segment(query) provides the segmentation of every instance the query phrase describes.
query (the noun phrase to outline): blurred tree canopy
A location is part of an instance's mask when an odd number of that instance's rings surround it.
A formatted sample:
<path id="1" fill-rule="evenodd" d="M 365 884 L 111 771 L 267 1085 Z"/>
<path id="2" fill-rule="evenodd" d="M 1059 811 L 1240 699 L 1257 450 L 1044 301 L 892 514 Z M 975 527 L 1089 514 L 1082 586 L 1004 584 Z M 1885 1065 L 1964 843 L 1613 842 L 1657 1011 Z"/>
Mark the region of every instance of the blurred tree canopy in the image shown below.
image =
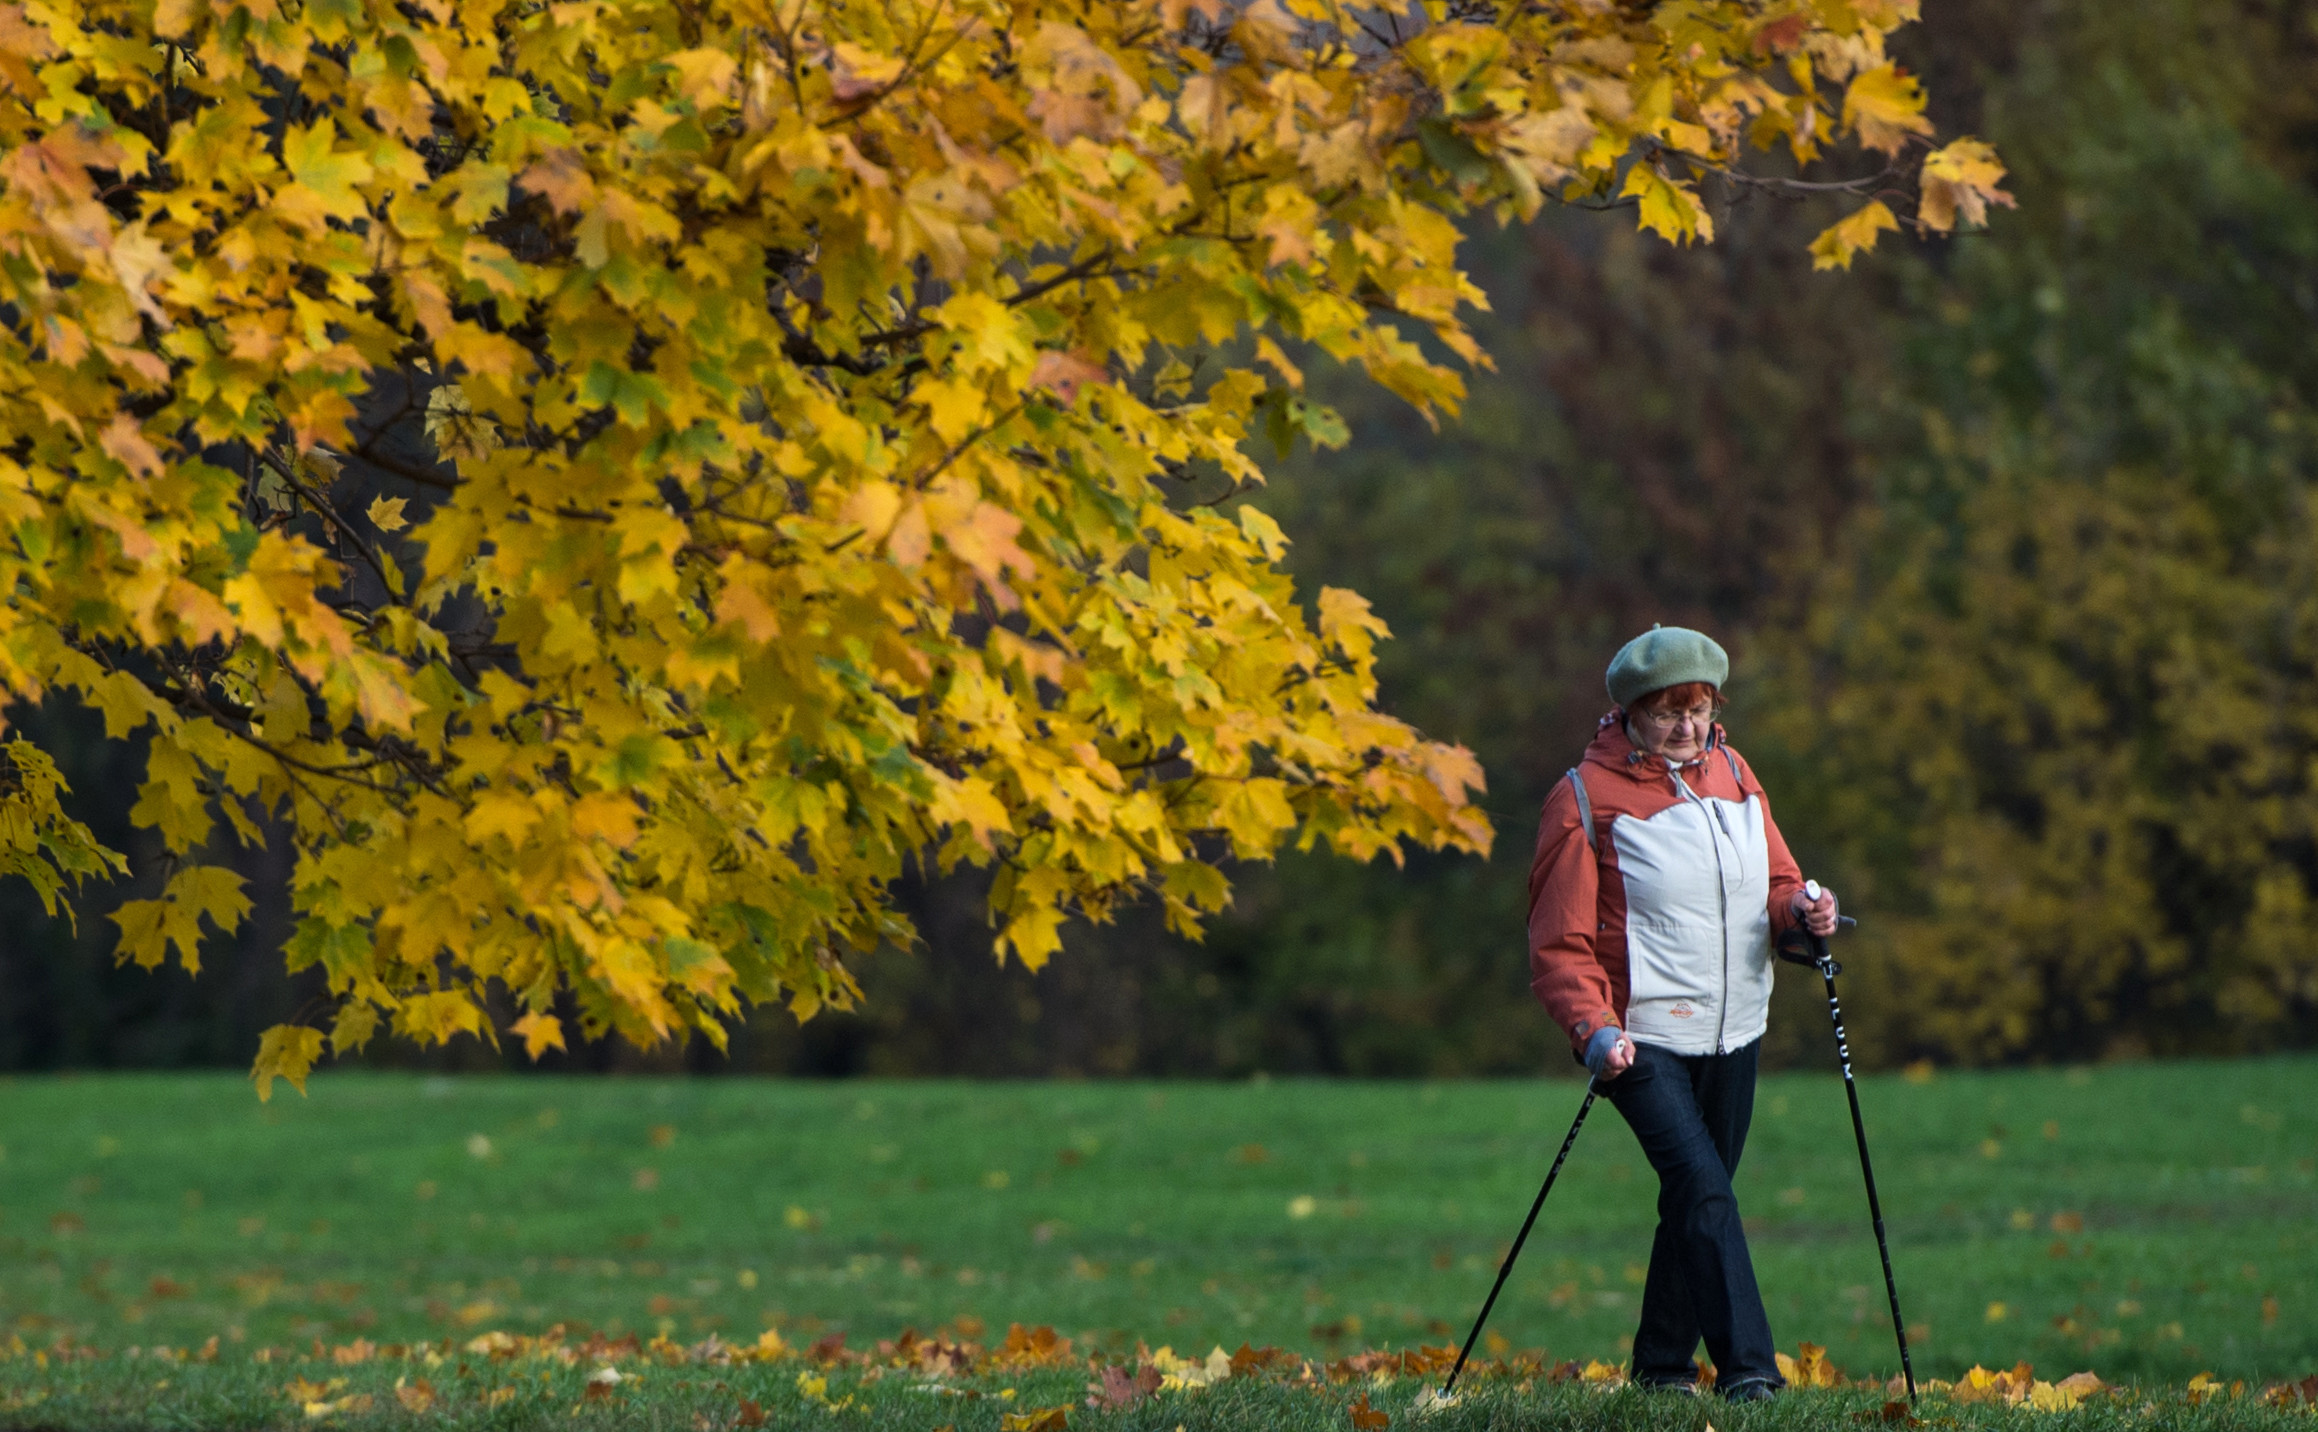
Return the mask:
<path id="1" fill-rule="evenodd" d="M 1752 644 L 1762 668 L 1749 705 L 1820 848 L 1869 918 L 1854 968 L 1882 1056 L 1981 1059 L 2246 1050 L 2318 1034 L 2318 528 L 2311 505 L 2318 472 L 2318 205 L 2313 196 L 2313 14 L 2306 6 L 2236 6 L 2222 25 L 2206 7 L 2154 5 L 2074 14 L 2016 54 L 2018 81 L 1990 93 L 1987 116 L 2036 195 L 1997 243 L 1958 245 L 1953 263 L 1911 277 L 1904 446 L 1878 454 L 1825 562 L 1802 574 Z"/>
<path id="2" fill-rule="evenodd" d="M 1307 363 L 1307 397 L 1341 409 L 1358 441 L 1276 469 L 1263 504 L 1296 539 L 1286 562 L 1300 585 L 1356 588 L 1394 629 L 1377 662 L 1382 707 L 1483 760 L 1499 847 L 1490 859 L 1418 855 L 1401 875 L 1296 854 L 1235 870 L 1236 903 L 1191 945 L 1143 910 L 1066 935 L 1066 955 L 1035 973 L 994 964 L 984 894 L 972 875 L 904 876 L 895 894 L 926 945 L 859 961 L 864 1008 L 800 1026 L 768 1011 L 733 1032 L 728 1067 L 821 1072 L 1475 1074 L 1563 1068 L 1564 1050 L 1525 991 L 1522 890 L 1535 811 L 1607 707 L 1600 671 L 1617 643 L 1654 620 L 1704 626 L 1734 647 L 1732 734 L 1763 772 L 1789 839 L 1864 921 L 1845 963 L 1854 1045 L 1868 1062 L 2066 1058 L 2307 1043 L 2318 1030 L 2318 627 L 2312 626 L 2313 252 L 2318 240 L 2318 33 L 2304 4 L 1943 3 L 1892 47 L 1926 82 L 1941 131 L 1986 135 L 2012 164 L 2020 207 L 1981 236 L 1922 248 L 1889 244 L 1840 273 L 1814 272 L 1807 243 L 1850 205 L 1702 184 L 1717 243 L 1683 250 L 1580 213 L 1470 231 L 1466 262 L 1496 307 L 1469 325 L 1498 368 L 1474 378 L 1461 420 L 1440 430 L 1323 361 Z M 223 996 L 252 961 L 272 975 L 258 1003 L 285 1003 L 272 946 L 253 938 L 201 982 L 111 970 L 54 924 L 5 948 L 7 1063 L 239 1059 L 266 1022 Z M 1825 1013 L 1803 981 L 1783 981 L 1770 1057 L 1824 1060 Z M 547 1067 L 608 1067 L 640 1056 L 577 1042 Z M 671 1059 L 728 1068 L 701 1045 Z M 261 899 L 251 927 L 288 918 Z"/>

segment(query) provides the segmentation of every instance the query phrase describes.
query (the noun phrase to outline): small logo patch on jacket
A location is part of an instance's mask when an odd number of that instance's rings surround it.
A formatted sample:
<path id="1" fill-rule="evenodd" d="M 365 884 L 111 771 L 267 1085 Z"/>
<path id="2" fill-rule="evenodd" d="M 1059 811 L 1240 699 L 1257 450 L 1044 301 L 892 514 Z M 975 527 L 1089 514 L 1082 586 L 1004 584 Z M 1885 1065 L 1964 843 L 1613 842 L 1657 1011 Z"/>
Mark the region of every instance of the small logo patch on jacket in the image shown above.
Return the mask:
<path id="1" fill-rule="evenodd" d="M 1696 1012 L 1690 1003 L 1686 1001 L 1679 1001 L 1668 1011 L 1673 1017 L 1683 1019 L 1693 1018 Z"/>

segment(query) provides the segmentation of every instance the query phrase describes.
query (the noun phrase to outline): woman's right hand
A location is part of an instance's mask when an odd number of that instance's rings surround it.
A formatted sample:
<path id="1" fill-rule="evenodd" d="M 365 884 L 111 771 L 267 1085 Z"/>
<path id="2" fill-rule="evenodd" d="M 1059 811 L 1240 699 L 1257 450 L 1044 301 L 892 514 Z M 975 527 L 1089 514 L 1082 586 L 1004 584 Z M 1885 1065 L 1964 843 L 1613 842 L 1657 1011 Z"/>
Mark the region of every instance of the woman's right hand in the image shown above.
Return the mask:
<path id="1" fill-rule="evenodd" d="M 1595 1031 L 1587 1045 L 1585 1062 L 1590 1074 L 1597 1080 L 1605 1081 L 1614 1080 L 1633 1064 L 1633 1046 L 1624 1031 L 1613 1026 L 1606 1026 Z"/>

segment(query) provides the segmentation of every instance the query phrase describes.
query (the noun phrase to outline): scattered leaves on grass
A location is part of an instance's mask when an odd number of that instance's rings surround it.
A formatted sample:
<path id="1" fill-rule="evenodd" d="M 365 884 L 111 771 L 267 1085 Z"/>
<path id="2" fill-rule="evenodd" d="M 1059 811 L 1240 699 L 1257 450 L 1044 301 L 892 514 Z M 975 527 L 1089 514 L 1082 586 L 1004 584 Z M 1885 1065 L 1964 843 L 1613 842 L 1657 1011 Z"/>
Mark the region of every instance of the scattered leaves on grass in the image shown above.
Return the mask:
<path id="1" fill-rule="evenodd" d="M 980 1350 L 967 1342 L 943 1339 L 938 1333 L 932 1337 L 922 1337 L 913 1329 L 905 1329 L 898 1339 L 878 1342 L 876 1355 L 889 1366 L 907 1368 L 937 1377 L 971 1374 Z M 766 1335 L 777 1339 L 777 1332 Z M 975 1331 L 981 1330 L 977 1321 Z"/>
<path id="2" fill-rule="evenodd" d="M 1389 1426 L 1390 1418 L 1388 1414 L 1371 1406 L 1365 1390 L 1347 1408 L 1351 1426 L 1359 1432 L 1376 1432 Z"/>
<path id="3" fill-rule="evenodd" d="M 1326 1370 L 1330 1377 L 1346 1380 L 1384 1376 L 1428 1377 L 1446 1372 L 1456 1364 L 1457 1348 L 1445 1346 L 1421 1347 L 1406 1351 L 1373 1350 L 1355 1354 L 1328 1364 Z"/>
<path id="4" fill-rule="evenodd" d="M 1951 1385 L 1935 1381 L 1924 1384 L 1927 1389 L 1946 1392 L 1954 1401 L 1966 1403 L 2000 1403 L 2010 1406 L 2026 1405 L 2034 1410 L 2051 1411 L 2071 1409 L 2087 1398 L 2107 1392 L 2109 1386 L 2091 1371 L 2079 1372 L 2054 1383 L 2035 1380 L 2031 1364 L 2024 1361 L 2007 1371 L 1993 1371 L 1976 1365 Z"/>
<path id="5" fill-rule="evenodd" d="M 1843 1384 L 1843 1374 L 1827 1359 L 1825 1347 L 1808 1342 L 1798 1344 L 1798 1354 L 1792 1358 L 1783 1353 L 1775 1353 L 1778 1370 L 1791 1387 L 1835 1387 Z"/>
<path id="6" fill-rule="evenodd" d="M 2296 1382 L 2287 1382 L 2274 1385 L 2265 1391 L 2262 1400 L 2265 1405 L 2281 1408 L 2290 1408 L 2300 1405 L 2318 1406 L 2318 1373 Z"/>
<path id="7" fill-rule="evenodd" d="M 1170 1347 L 1162 1347 L 1150 1356 L 1148 1364 L 1161 1374 L 1162 1386 L 1168 1389 L 1194 1389 L 1207 1387 L 1228 1378 L 1232 1371 L 1231 1356 L 1217 1345 L 1203 1361 L 1177 1357 Z"/>
<path id="8" fill-rule="evenodd" d="M 1293 1367 L 1301 1361 L 1296 1356 L 1276 1347 L 1256 1348 L 1244 1341 L 1241 1348 L 1230 1356 L 1231 1375 L 1237 1377 L 1252 1376 L 1276 1368 Z"/>
<path id="9" fill-rule="evenodd" d="M 1071 1352 L 1071 1340 L 1058 1336 L 1052 1327 L 1043 1326 L 1027 1329 L 1018 1323 L 1010 1324 L 1007 1336 L 992 1358 L 993 1366 L 1005 1369 L 1018 1369 L 1067 1366 L 1075 1362 Z"/>
<path id="10" fill-rule="evenodd" d="M 1097 1381 L 1088 1383 L 1086 1405 L 1097 1410 L 1118 1411 L 1131 1407 L 1158 1391 L 1162 1383 L 1162 1377 L 1157 1368 L 1146 1362 L 1131 1374 L 1122 1366 L 1112 1365 L 1102 1367 Z"/>
<path id="11" fill-rule="evenodd" d="M 832 1412 L 841 1411 L 852 1406 L 855 1401 L 850 1393 L 841 1399 L 833 1400 L 828 1396 L 828 1376 L 801 1372 L 796 1379 L 797 1390 L 806 1400 Z"/>
<path id="12" fill-rule="evenodd" d="M 1548 1382 L 1576 1381 L 1607 1387 L 1621 1385 L 1625 1380 L 1625 1369 L 1621 1366 L 1591 1359 L 1582 1364 L 1572 1360 L 1557 1365 L 1548 1372 Z"/>
<path id="13" fill-rule="evenodd" d="M 2200 1372 L 2191 1379 L 2185 1390 L 2187 1398 L 2193 1404 L 2202 1403 L 2226 1393 L 2233 1397 L 2242 1395 L 2244 1387 L 2242 1380 L 2225 1383 L 2213 1377 L 2210 1372 Z"/>
<path id="14" fill-rule="evenodd" d="M 2064 1410 L 2073 1408 L 2086 1398 L 2105 1393 L 2108 1386 L 2097 1376 L 2088 1370 L 2071 1375 L 2053 1384 L 2033 1383 L 2027 1402 L 2033 1408 L 2041 1411 Z"/>
<path id="15" fill-rule="evenodd" d="M 1083 1406 L 1099 1412 L 1125 1411 L 1165 1391 L 1197 1393 L 1237 1377 L 1317 1389 L 1333 1383 L 1358 1393 L 1347 1409 L 1355 1427 L 1387 1427 L 1387 1413 L 1368 1400 L 1397 1379 L 1424 1379 L 1417 1410 L 1438 1409 L 1430 1390 L 1455 1362 L 1455 1348 L 1373 1349 L 1324 1362 L 1272 1347 L 1214 1348 L 1202 1358 L 1139 1346 L 1131 1363 L 1078 1352 L 1050 1327 L 1013 1325 L 995 1350 L 978 1343 L 981 1320 L 963 1316 L 929 1337 L 910 1329 L 863 1352 L 833 1333 L 799 1349 L 770 1329 L 753 1342 L 734 1344 L 714 1335 L 688 1346 L 665 1337 L 589 1335 L 581 1342 L 560 1326 L 537 1335 L 491 1330 L 468 1339 L 382 1345 L 359 1339 L 333 1348 L 314 1340 L 311 1352 L 264 1346 L 249 1354 L 255 1363 L 305 1362 L 318 1376 L 292 1375 L 280 1392 L 308 1424 L 367 1411 L 387 1394 L 352 1393 L 346 1377 L 319 1374 L 374 1361 L 407 1361 L 413 1369 L 393 1382 L 388 1410 L 443 1415 L 463 1393 L 440 1388 L 420 1373 L 460 1358 L 552 1365 L 584 1373 L 583 1401 L 605 1402 L 652 1367 L 724 1367 L 780 1361 L 803 1362 L 794 1382 L 801 1401 L 824 1412 L 855 1408 L 859 1388 L 831 1397 L 831 1381 L 841 1374 L 872 1383 L 891 1369 L 917 1373 L 916 1390 L 967 1399 L 993 1395 L 961 1382 L 1031 1369 L 1074 1369 L 1090 1374 Z M 2064 1412 L 2117 1391 L 2090 1370 L 2046 1383 L 2024 1361 L 2005 1371 L 1974 1367 L 1953 1383 L 1927 1379 L 1920 1387 L 1926 1396 L 2024 1413 Z M 1884 1401 L 1849 1415 L 1852 1422 L 1918 1428 L 1917 1409 L 1900 1399 L 1900 1379 L 1847 1379 L 1817 1344 L 1804 1343 L 1778 1364 L 1796 1390 L 1851 1387 L 1884 1393 Z M 1468 1380 L 1495 1380 L 1526 1393 L 1535 1383 L 1576 1384 L 1604 1394 L 1626 1385 L 1625 1368 L 1597 1360 L 1549 1365 L 1535 1351 L 1468 1363 Z M 29 1357 L 39 1366 L 102 1358 L 103 1351 L 65 1339 L 38 1351 L 13 1336 L 0 1343 L 0 1357 Z M 2267 1386 L 2256 1395 L 2263 1405 L 2280 1408 L 2318 1406 L 2318 1376 Z M 2191 1403 L 2246 1396 L 2247 1383 L 2200 1374 L 2176 1394 Z M 1006 1413 L 1003 1427 L 1061 1432 L 1072 1408 L 1052 1406 Z M 699 1431 L 770 1426 L 772 1414 L 760 1403 L 743 1400 L 727 1420 L 695 1419 Z M 197 1353 L 172 1348 L 124 1349 L 118 1355 L 178 1363 L 215 1358 L 214 1340 Z M 513 1400 L 521 1387 L 504 1385 L 471 1394 L 487 1409 Z M 1003 1403 L 1015 1395 L 1010 1386 L 994 1394 Z M 1701 1369 L 1701 1386 L 1711 1384 L 1712 1369 Z"/>

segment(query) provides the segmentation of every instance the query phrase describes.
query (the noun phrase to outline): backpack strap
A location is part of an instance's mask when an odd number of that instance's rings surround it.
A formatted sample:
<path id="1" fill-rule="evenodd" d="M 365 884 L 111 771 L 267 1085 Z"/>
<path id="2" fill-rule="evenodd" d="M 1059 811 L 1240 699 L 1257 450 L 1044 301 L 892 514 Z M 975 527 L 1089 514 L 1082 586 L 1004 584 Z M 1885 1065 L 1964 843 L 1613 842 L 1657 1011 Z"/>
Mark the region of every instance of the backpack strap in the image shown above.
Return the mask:
<path id="1" fill-rule="evenodd" d="M 1596 841 L 1591 804 L 1587 787 L 1578 767 L 1571 767 L 1567 774 L 1567 778 L 1571 785 L 1577 806 L 1582 829 L 1590 849 L 1596 848 Z"/>
<path id="2" fill-rule="evenodd" d="M 1735 754 L 1726 743 L 1722 743 L 1721 749 L 1726 758 L 1735 786 L 1739 789 L 1743 802 L 1744 794 L 1743 782 Z"/>

